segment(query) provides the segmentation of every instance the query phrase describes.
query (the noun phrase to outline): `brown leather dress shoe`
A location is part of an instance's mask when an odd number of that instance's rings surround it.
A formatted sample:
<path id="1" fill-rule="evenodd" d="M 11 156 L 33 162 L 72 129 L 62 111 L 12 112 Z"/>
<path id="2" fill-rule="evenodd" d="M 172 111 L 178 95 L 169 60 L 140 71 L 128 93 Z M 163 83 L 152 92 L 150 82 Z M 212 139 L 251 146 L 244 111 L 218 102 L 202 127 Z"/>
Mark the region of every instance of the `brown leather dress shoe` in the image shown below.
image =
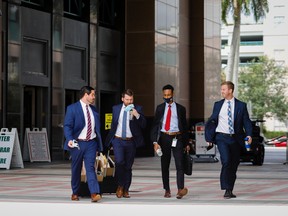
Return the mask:
<path id="1" fill-rule="evenodd" d="M 170 198 L 171 196 L 171 191 L 169 190 L 165 190 L 164 198 L 165 197 L 166 198 Z"/>
<path id="2" fill-rule="evenodd" d="M 72 194 L 71 199 L 73 201 L 79 201 L 79 199 L 78 195 L 74 194 Z"/>
<path id="3" fill-rule="evenodd" d="M 122 186 L 118 186 L 117 191 L 116 189 L 116 194 L 117 198 L 121 198 L 123 195 L 123 187 Z"/>
<path id="4" fill-rule="evenodd" d="M 96 202 L 100 200 L 101 200 L 101 195 L 99 194 L 91 194 L 91 202 Z"/>
<path id="5" fill-rule="evenodd" d="M 126 198 L 130 198 L 130 195 L 128 191 L 124 190 L 123 197 Z"/>
<path id="6" fill-rule="evenodd" d="M 182 197 L 186 195 L 188 193 L 188 189 L 184 187 L 183 189 L 179 189 L 176 197 L 178 199 L 182 199 Z"/>

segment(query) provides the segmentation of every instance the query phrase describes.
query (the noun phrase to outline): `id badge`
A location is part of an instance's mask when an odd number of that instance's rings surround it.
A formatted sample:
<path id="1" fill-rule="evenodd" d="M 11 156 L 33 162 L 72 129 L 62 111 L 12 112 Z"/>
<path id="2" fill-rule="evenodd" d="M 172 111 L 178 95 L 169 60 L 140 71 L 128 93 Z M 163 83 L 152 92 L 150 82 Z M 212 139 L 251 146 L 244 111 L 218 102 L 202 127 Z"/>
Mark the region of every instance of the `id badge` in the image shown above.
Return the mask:
<path id="1" fill-rule="evenodd" d="M 172 147 L 176 147 L 177 143 L 177 139 L 175 138 L 173 138 L 172 145 Z"/>

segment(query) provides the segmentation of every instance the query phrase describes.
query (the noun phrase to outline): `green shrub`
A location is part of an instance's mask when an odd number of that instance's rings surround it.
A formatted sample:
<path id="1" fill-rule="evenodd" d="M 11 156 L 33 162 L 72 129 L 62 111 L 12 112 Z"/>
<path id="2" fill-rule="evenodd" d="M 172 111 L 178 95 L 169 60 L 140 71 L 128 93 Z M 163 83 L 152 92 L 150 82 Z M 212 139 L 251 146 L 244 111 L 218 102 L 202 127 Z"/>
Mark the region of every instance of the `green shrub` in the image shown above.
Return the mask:
<path id="1" fill-rule="evenodd" d="M 266 139 L 270 139 L 276 137 L 284 135 L 288 134 L 287 133 L 282 131 L 263 131 L 263 133 L 266 138 Z"/>

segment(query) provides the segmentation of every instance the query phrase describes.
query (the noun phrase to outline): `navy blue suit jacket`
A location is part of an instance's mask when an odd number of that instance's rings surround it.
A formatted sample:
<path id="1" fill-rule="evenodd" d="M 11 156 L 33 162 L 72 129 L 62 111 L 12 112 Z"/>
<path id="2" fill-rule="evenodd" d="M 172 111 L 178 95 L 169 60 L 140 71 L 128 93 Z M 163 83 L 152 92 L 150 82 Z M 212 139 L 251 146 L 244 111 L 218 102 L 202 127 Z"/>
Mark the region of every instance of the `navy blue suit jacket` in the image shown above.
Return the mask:
<path id="1" fill-rule="evenodd" d="M 129 123 L 131 132 L 133 137 L 133 141 L 136 147 L 140 147 L 145 145 L 144 139 L 143 136 L 143 130 L 146 126 L 146 119 L 142 111 L 142 106 L 137 105 L 133 105 L 136 107 L 134 107 L 140 115 L 139 119 L 136 119 L 135 115 Z M 122 103 L 112 107 L 112 121 L 111 128 L 106 138 L 105 143 L 105 147 L 110 147 L 111 143 L 114 138 L 117 129 L 119 116 L 123 105 L 123 103 Z"/>
<path id="2" fill-rule="evenodd" d="M 237 142 L 244 145 L 244 139 L 247 135 L 252 137 L 252 124 L 250 119 L 249 116 L 246 103 L 242 102 L 239 100 L 235 98 L 234 117 L 234 125 L 233 125 L 236 138 Z M 205 125 L 205 140 L 208 142 L 215 143 L 216 128 L 218 124 L 218 117 L 222 106 L 225 100 L 226 99 L 222 99 L 222 100 L 215 102 L 212 114 L 208 120 Z"/>
<path id="3" fill-rule="evenodd" d="M 64 150 L 71 150 L 68 146 L 68 141 L 78 138 L 81 132 L 85 126 L 85 119 L 82 107 L 80 101 L 77 102 L 68 106 L 67 109 L 64 122 L 64 133 L 65 137 Z M 103 147 L 102 140 L 100 132 L 100 118 L 95 106 L 90 105 L 91 110 L 92 110 L 95 122 L 95 126 L 94 130 L 97 136 L 96 137 L 97 147 L 97 151 L 103 151 Z"/>

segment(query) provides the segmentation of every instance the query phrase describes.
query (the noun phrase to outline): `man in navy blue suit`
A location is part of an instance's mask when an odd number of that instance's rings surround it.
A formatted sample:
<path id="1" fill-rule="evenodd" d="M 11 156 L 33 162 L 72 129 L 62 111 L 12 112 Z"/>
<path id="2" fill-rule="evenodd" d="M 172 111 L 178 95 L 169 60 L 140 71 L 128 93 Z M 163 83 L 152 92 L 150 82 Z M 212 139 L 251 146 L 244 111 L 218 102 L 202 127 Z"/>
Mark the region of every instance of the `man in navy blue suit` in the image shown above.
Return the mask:
<path id="1" fill-rule="evenodd" d="M 77 102 L 68 106 L 67 109 L 64 122 L 64 133 L 65 137 L 64 150 L 70 151 L 72 163 L 71 164 L 71 174 L 72 172 L 71 181 L 72 193 L 71 200 L 75 201 L 79 200 L 78 194 L 81 181 L 81 172 L 83 161 L 84 160 L 86 170 L 86 174 L 89 190 L 91 194 L 91 202 L 98 202 L 101 198 L 100 189 L 95 170 L 95 166 L 96 152 L 100 152 L 103 151 L 102 141 L 100 133 L 100 118 L 95 106 L 93 106 L 95 99 L 95 90 L 89 86 L 83 86 L 80 91 L 80 100 Z"/>
<path id="2" fill-rule="evenodd" d="M 116 196 L 119 198 L 123 197 L 126 198 L 130 198 L 129 190 L 132 180 L 132 168 L 136 152 L 136 148 L 145 145 L 143 135 L 142 133 L 144 128 L 146 127 L 146 119 L 142 111 L 142 106 L 136 105 L 133 104 L 134 100 L 134 94 L 131 89 L 127 89 L 122 93 L 122 97 L 121 99 L 123 103 L 113 106 L 112 111 L 112 121 L 111 128 L 106 138 L 105 143 L 105 148 L 110 148 L 112 143 L 115 160 L 115 177 L 116 177 L 118 186 L 116 192 Z"/>
<path id="3" fill-rule="evenodd" d="M 219 101 L 215 102 L 212 114 L 205 125 L 205 138 L 209 146 L 211 146 L 215 143 L 218 149 L 222 166 L 220 176 L 220 182 L 221 190 L 225 190 L 224 197 L 225 199 L 236 198 L 236 196 L 233 192 L 234 186 L 236 179 L 236 174 L 240 161 L 240 154 L 245 145 L 244 139 L 248 137 L 248 142 L 252 143 L 252 124 L 248 112 L 246 103 L 240 101 L 233 96 L 234 88 L 234 84 L 230 81 L 226 81 L 221 84 L 221 92 L 223 99 Z"/>

